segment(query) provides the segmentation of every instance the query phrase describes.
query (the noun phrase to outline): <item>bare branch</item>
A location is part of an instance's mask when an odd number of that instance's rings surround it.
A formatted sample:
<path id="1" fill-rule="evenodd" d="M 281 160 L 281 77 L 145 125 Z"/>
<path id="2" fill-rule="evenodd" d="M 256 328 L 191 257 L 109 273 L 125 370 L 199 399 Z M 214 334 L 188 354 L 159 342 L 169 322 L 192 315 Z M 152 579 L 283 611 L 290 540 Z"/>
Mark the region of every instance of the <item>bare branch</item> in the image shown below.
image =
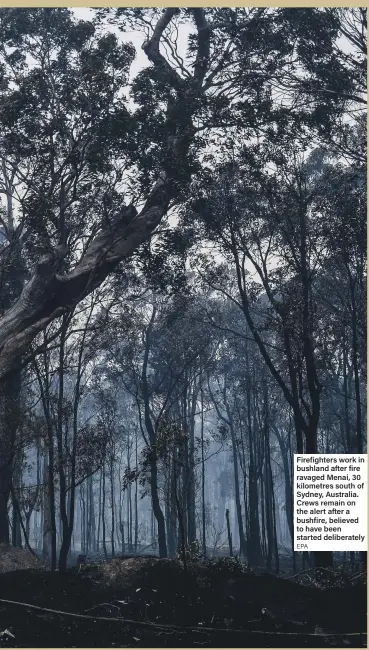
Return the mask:
<path id="1" fill-rule="evenodd" d="M 156 66 L 163 69 L 168 75 L 171 82 L 175 87 L 179 87 L 182 85 L 183 81 L 179 74 L 173 69 L 163 55 L 161 54 L 159 49 L 160 43 L 163 33 L 168 26 L 174 16 L 181 11 L 177 8 L 166 8 L 164 11 L 155 28 L 152 36 L 148 41 L 143 44 L 142 48 L 151 62 Z"/>

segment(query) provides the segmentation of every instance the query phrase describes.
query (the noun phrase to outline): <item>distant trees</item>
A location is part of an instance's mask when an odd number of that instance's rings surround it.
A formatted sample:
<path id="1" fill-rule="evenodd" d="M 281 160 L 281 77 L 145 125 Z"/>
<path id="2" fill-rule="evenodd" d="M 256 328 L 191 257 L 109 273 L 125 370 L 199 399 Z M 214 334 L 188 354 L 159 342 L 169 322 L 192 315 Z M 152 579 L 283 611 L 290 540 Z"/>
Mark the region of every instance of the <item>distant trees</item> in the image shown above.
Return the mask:
<path id="1" fill-rule="evenodd" d="M 174 509 L 175 520 L 180 509 L 186 544 L 196 540 L 195 497 L 195 479 L 194 472 L 196 447 L 195 436 L 195 421 L 200 395 L 200 374 L 208 362 L 211 354 L 211 341 L 206 340 L 206 332 L 200 322 L 196 326 L 196 304 L 183 298 L 157 298 L 142 303 L 138 309 L 131 310 L 126 322 L 123 341 L 118 317 L 113 319 L 112 328 L 105 349 L 103 374 L 109 378 L 119 382 L 134 398 L 138 412 L 140 429 L 145 447 L 145 458 L 141 471 L 143 478 L 147 470 L 154 515 L 158 523 L 159 551 L 162 557 L 167 557 L 167 537 L 173 555 L 176 548 L 177 531 L 171 528 L 169 513 Z M 165 507 L 169 520 L 166 527 L 159 496 L 164 491 L 165 497 Z M 159 464 L 166 478 L 164 485 L 159 483 Z"/>

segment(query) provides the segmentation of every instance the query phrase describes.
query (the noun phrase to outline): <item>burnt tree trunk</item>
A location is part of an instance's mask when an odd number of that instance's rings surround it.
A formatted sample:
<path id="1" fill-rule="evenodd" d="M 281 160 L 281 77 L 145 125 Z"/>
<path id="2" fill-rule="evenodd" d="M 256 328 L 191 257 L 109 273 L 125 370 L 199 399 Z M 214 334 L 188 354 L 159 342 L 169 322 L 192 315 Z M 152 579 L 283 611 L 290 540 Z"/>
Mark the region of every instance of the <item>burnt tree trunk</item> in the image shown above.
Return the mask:
<path id="1" fill-rule="evenodd" d="M 19 370 L 14 370 L 0 386 L 0 543 L 9 543 L 10 539 L 8 513 L 8 504 L 11 492 L 13 476 L 14 462 L 16 454 L 16 436 L 19 424 L 20 410 L 21 375 Z"/>

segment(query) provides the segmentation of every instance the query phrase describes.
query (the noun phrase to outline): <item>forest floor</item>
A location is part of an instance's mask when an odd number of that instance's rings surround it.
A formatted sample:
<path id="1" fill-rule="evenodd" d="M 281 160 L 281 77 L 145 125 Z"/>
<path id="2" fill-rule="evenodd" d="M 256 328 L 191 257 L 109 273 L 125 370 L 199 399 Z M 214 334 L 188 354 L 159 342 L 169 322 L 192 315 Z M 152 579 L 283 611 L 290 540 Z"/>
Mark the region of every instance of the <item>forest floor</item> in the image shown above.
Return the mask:
<path id="1" fill-rule="evenodd" d="M 288 579 L 254 572 L 228 558 L 206 563 L 188 563 L 185 571 L 181 561 L 138 558 L 116 558 L 105 563 L 83 566 L 79 572 L 75 567 L 62 574 L 34 568 L 0 573 L 0 647 L 256 647 L 366 647 L 366 623 L 367 597 L 365 579 L 339 578 L 317 583 L 315 574 L 305 572 L 301 578 L 310 577 L 310 585 L 302 584 L 300 578 Z"/>

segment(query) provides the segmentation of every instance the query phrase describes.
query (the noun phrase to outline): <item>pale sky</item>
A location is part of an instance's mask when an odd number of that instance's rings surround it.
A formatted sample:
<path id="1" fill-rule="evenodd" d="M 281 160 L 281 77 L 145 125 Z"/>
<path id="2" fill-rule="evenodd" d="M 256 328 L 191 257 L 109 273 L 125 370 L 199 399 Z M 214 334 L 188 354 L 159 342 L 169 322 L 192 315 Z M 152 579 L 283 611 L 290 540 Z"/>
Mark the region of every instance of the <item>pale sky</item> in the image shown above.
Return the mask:
<path id="1" fill-rule="evenodd" d="M 145 39 L 144 35 L 139 33 L 138 31 L 132 31 L 123 33 L 118 27 L 107 23 L 107 31 L 115 34 L 120 41 L 127 42 L 131 42 L 134 46 L 136 50 L 136 57 L 132 64 L 130 78 L 133 79 L 141 69 L 147 66 L 149 62 L 142 48 Z M 190 33 L 195 31 L 193 26 L 189 23 L 187 24 L 181 24 L 179 29 L 178 52 L 185 60 L 187 45 L 187 38 Z M 71 9 L 76 18 L 82 20 L 91 20 L 94 15 L 93 9 L 85 7 L 76 7 Z"/>

